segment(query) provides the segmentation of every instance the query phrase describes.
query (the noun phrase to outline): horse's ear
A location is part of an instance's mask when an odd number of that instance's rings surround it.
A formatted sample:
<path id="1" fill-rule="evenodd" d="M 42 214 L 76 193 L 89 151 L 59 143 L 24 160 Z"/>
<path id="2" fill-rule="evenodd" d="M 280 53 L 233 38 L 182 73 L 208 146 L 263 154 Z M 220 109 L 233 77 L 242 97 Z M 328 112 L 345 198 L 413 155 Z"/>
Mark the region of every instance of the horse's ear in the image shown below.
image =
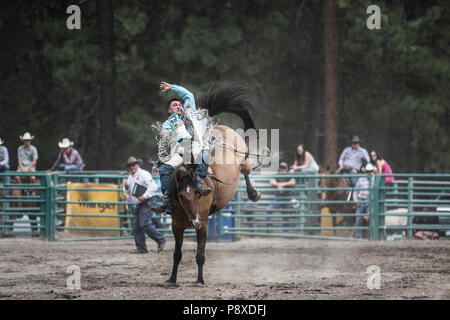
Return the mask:
<path id="1" fill-rule="evenodd" d="M 189 174 L 191 178 L 194 178 L 195 176 L 195 172 L 193 167 L 190 167 L 188 171 Z"/>
<path id="2" fill-rule="evenodd" d="M 180 170 L 176 170 L 174 176 L 175 181 L 176 185 L 176 189 L 179 190 L 180 182 L 180 178 L 181 180 L 180 175 L 181 177 Z"/>

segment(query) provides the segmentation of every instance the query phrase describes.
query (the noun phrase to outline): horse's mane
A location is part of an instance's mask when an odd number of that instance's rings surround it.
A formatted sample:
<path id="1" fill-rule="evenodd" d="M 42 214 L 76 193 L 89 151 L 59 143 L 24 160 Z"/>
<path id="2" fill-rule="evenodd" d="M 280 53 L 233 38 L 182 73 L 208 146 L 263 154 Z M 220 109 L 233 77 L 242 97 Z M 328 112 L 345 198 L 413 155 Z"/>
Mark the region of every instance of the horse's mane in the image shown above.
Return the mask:
<path id="1" fill-rule="evenodd" d="M 255 126 L 253 118 L 256 113 L 256 109 L 247 99 L 247 88 L 238 84 L 231 84 L 219 89 L 215 84 L 207 90 L 199 100 L 199 107 L 208 110 L 209 116 L 212 117 L 221 113 L 232 113 L 240 117 L 244 123 L 244 130 L 251 129 L 255 129 Z"/>
<path id="2" fill-rule="evenodd" d="M 174 171 L 171 177 L 171 178 L 168 190 L 168 196 L 173 199 L 177 197 L 179 190 L 183 190 L 185 188 L 189 185 L 195 188 L 196 184 L 189 173 L 185 171 L 183 166 L 178 166 Z M 178 179 L 178 184 L 177 182 Z"/>

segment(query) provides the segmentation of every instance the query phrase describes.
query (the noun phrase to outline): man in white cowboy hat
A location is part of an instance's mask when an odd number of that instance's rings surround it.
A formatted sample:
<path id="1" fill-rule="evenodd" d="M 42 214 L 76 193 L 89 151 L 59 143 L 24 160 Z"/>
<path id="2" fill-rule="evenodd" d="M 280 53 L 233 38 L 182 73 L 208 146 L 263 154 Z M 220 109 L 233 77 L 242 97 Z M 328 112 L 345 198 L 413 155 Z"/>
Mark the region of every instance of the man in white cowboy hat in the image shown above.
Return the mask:
<path id="1" fill-rule="evenodd" d="M 9 164 L 9 154 L 7 149 L 6 146 L 3 146 L 4 142 L 5 141 L 0 138 L 0 172 L 5 172 L 5 171 L 10 169 Z M 0 182 L 2 182 L 2 177 L 0 177 Z"/>
<path id="2" fill-rule="evenodd" d="M 361 227 L 363 224 L 363 214 L 369 213 L 369 208 L 370 192 L 369 188 L 373 187 L 374 181 L 374 177 L 376 173 L 376 168 L 369 162 L 364 168 L 364 172 L 367 174 L 371 174 L 371 182 L 366 175 L 362 176 L 358 179 L 353 192 L 353 199 L 356 203 L 356 216 L 355 227 Z M 361 229 L 355 229 L 353 237 L 356 238 L 361 238 L 363 237 Z"/>
<path id="3" fill-rule="evenodd" d="M 19 136 L 21 140 L 24 144 L 18 147 L 18 167 L 17 172 L 36 172 L 36 166 L 38 158 L 38 152 L 36 146 L 31 145 L 31 141 L 35 138 L 29 132 L 25 132 L 24 136 Z M 31 177 L 32 182 L 34 182 L 35 176 Z M 15 178 L 20 181 L 20 177 Z"/>
<path id="4" fill-rule="evenodd" d="M 135 253 L 143 254 L 148 252 L 147 250 L 145 234 L 146 234 L 158 244 L 157 251 L 158 253 L 164 248 L 166 241 L 165 236 L 161 233 L 153 226 L 152 222 L 155 223 L 152 218 L 151 203 L 156 194 L 157 186 L 151 175 L 148 171 L 141 168 L 142 160 L 132 156 L 127 159 L 128 176 L 127 180 L 123 182 L 123 190 L 134 204 L 133 212 L 133 233 L 137 250 Z M 158 223 L 156 227 L 160 227 Z"/>
<path id="5" fill-rule="evenodd" d="M 61 149 L 55 162 L 49 171 L 54 171 L 56 168 L 59 171 L 82 171 L 83 167 L 83 161 L 79 153 L 73 146 L 74 143 L 67 138 L 63 138 L 61 142 L 58 142 L 58 147 Z"/>

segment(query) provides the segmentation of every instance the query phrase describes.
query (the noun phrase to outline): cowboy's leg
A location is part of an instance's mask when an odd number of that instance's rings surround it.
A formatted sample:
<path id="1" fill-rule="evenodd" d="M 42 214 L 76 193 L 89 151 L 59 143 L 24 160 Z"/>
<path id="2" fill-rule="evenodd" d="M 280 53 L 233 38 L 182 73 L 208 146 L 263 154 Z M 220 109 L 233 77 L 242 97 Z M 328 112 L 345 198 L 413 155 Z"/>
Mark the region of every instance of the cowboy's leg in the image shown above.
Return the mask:
<path id="1" fill-rule="evenodd" d="M 161 211 L 155 211 L 159 213 L 165 211 L 166 211 L 167 214 L 171 214 L 172 208 L 169 197 L 168 196 L 168 192 L 171 176 L 173 172 L 174 168 L 170 165 L 162 163 L 159 167 L 160 178 L 161 186 L 161 191 L 163 194 L 163 200 L 162 204 L 157 204 L 151 207 L 158 209 Z"/>
<path id="2" fill-rule="evenodd" d="M 168 193 L 168 189 L 171 177 L 172 174 L 174 169 L 171 165 L 165 164 L 163 162 L 159 168 L 160 178 L 161 186 L 161 190 L 164 195 L 165 195 Z"/>
<path id="3" fill-rule="evenodd" d="M 359 177 L 349 177 L 350 186 L 353 188 L 353 186 L 354 188 L 357 182 L 358 178 Z M 346 174 L 354 174 L 353 170 L 351 169 L 343 169 L 342 168 L 341 173 Z"/>
<path id="4" fill-rule="evenodd" d="M 208 172 L 208 166 L 209 168 L 208 162 L 207 151 L 203 149 L 199 156 L 199 161 L 196 161 L 195 166 L 194 172 L 196 177 L 198 188 L 201 194 L 201 195 L 205 196 L 209 194 L 211 191 L 211 189 L 206 187 L 203 185 L 204 179 L 205 179 Z"/>

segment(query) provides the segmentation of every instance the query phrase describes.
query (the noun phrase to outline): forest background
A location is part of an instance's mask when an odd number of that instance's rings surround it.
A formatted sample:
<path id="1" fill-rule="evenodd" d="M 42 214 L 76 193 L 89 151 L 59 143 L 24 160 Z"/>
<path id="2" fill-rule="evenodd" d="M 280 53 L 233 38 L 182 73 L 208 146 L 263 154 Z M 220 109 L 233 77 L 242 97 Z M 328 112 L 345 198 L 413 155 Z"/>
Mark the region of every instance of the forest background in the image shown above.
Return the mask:
<path id="1" fill-rule="evenodd" d="M 239 82 L 250 86 L 250 99 L 257 109 L 256 126 L 262 129 L 280 129 L 280 159 L 292 164 L 297 145 L 303 143 L 321 165 L 338 166 L 335 161 L 344 147 L 349 146 L 352 135 L 358 135 L 364 148 L 380 152 L 396 172 L 450 172 L 449 132 L 450 24 L 449 1 L 349 0 L 295 0 L 155 1 L 133 0 L 114 1 L 108 0 L 19 0 L 0 2 L 0 136 L 9 150 L 12 169 L 17 167 L 17 148 L 21 143 L 18 136 L 29 130 L 36 138 L 32 141 L 39 151 L 38 171 L 49 169 L 58 154 L 57 143 L 64 137 L 70 138 L 86 163 L 85 170 L 121 170 L 130 154 L 146 160 L 156 159 L 156 143 L 149 125 L 167 118 L 167 101 L 173 96 L 159 92 L 159 84 L 162 80 L 184 86 L 198 96 L 213 83 L 222 84 Z M 381 8 L 381 29 L 368 30 L 366 23 L 368 18 L 367 7 L 374 4 Z M 81 29 L 69 30 L 66 25 L 69 5 L 78 5 L 81 10 Z M 239 126 L 232 118 L 223 117 L 221 121 Z"/>

